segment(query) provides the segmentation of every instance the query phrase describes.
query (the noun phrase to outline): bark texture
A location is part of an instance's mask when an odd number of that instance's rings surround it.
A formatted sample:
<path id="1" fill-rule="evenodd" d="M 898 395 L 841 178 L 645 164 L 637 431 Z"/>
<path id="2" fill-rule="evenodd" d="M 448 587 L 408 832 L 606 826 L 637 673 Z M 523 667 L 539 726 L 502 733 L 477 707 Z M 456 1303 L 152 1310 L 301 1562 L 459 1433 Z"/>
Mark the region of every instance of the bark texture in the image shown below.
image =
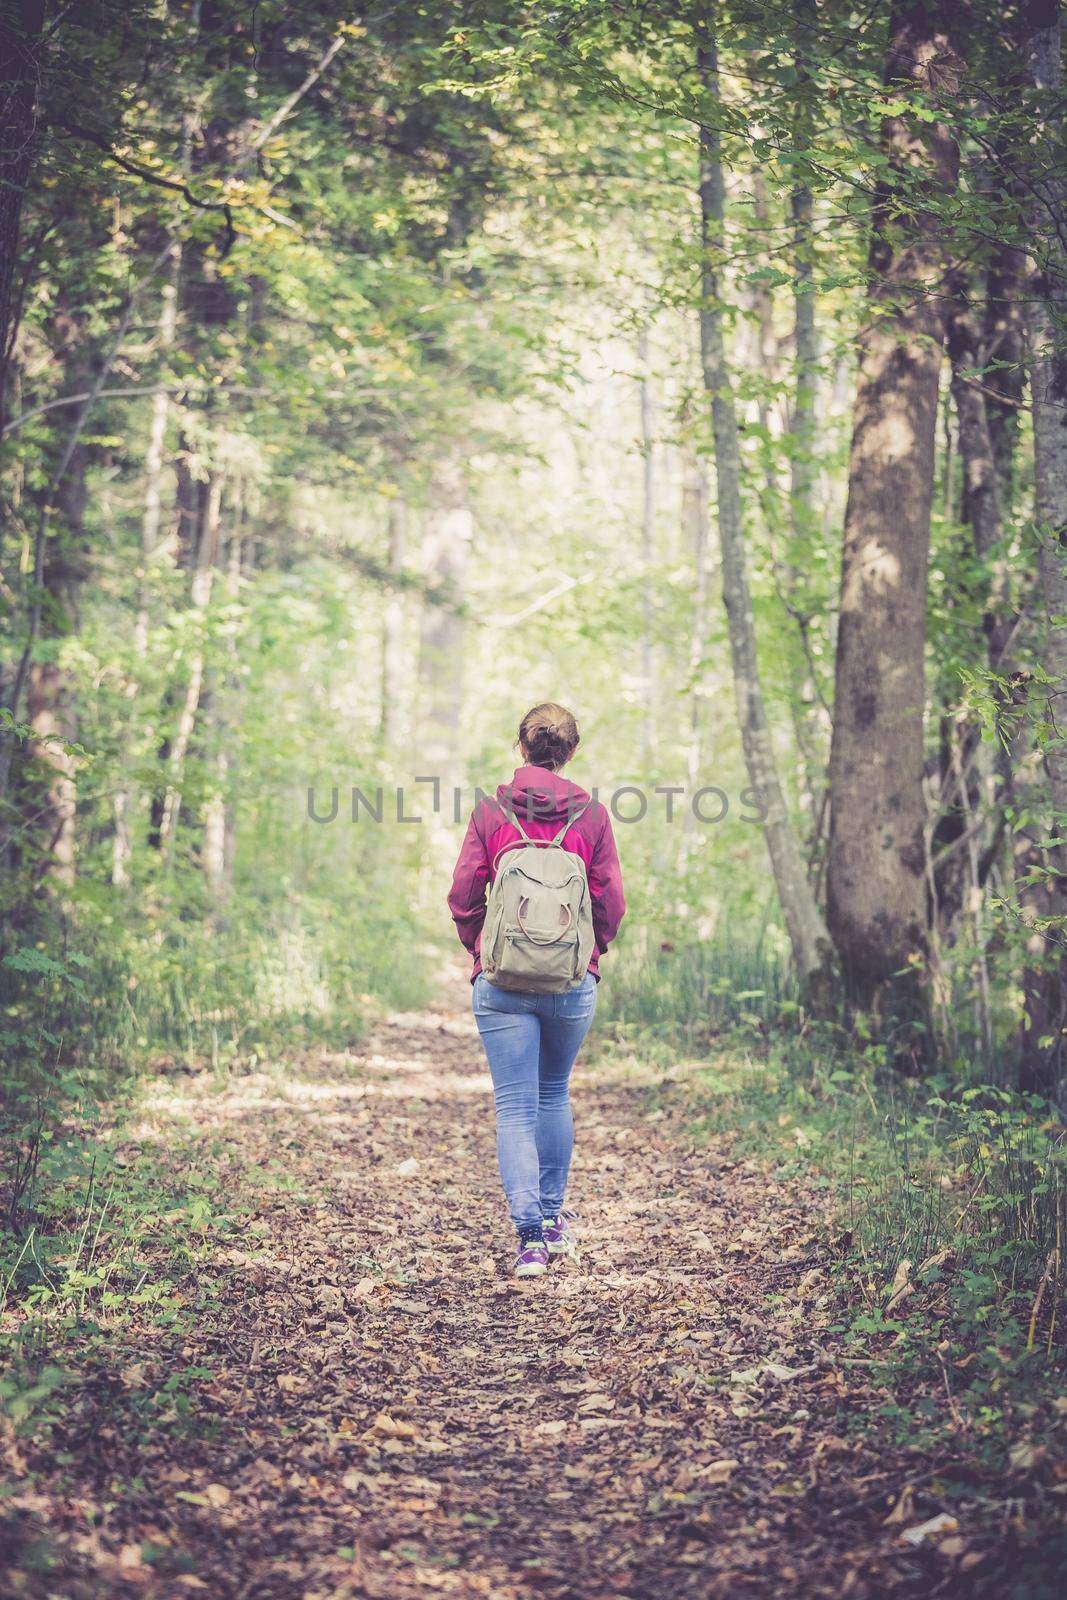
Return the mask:
<path id="1" fill-rule="evenodd" d="M 760 792 L 766 811 L 765 836 L 782 912 L 801 984 L 810 991 L 817 988 L 830 960 L 830 941 L 809 882 L 778 774 L 760 679 L 745 547 L 737 412 L 725 354 L 721 287 L 716 260 L 722 249 L 725 215 L 725 195 L 720 143 L 716 122 L 720 97 L 716 44 L 710 29 L 703 27 L 698 32 L 697 66 L 708 112 L 700 143 L 700 195 L 702 231 L 700 332 L 704 386 L 711 402 L 724 604 L 727 615 L 737 710 L 747 771 L 751 785 Z"/>
<path id="2" fill-rule="evenodd" d="M 426 773 L 442 777 L 454 773 L 459 752 L 461 720 L 465 696 L 465 665 L 466 621 L 460 603 L 472 548 L 473 522 L 466 483 L 459 461 L 440 462 L 431 485 L 431 503 L 426 520 L 423 554 L 427 581 L 438 603 L 429 602 L 424 609 L 420 637 L 419 668 L 423 723 L 420 745 Z"/>
<path id="3" fill-rule="evenodd" d="M 690 681 L 690 740 L 687 755 L 687 779 L 692 792 L 700 785 L 707 716 L 706 700 L 701 679 L 701 665 L 705 653 L 708 633 L 708 563 L 710 536 L 710 515 L 707 476 L 703 459 L 693 451 L 687 456 L 683 493 L 684 519 L 693 560 L 693 586 L 689 659 Z M 690 832 L 696 824 L 692 809 L 686 807 L 685 826 Z"/>
<path id="4" fill-rule="evenodd" d="M 388 757 L 396 750 L 399 736 L 404 659 L 404 604 L 402 582 L 406 558 L 407 508 L 404 499 L 398 496 L 389 504 L 388 549 L 389 573 L 395 585 L 388 595 L 383 614 L 380 727 L 383 750 Z"/>
<path id="5" fill-rule="evenodd" d="M 172 841 L 181 808 L 181 787 L 186 759 L 196 726 L 204 680 L 207 616 L 218 554 L 223 480 L 220 473 L 214 472 L 205 483 L 190 480 L 187 466 L 183 464 L 181 505 L 181 557 L 190 574 L 190 611 L 188 620 L 196 635 L 188 660 L 186 681 L 175 735 L 169 750 L 168 779 L 159 826 L 159 847 L 165 851 Z"/>
<path id="6" fill-rule="evenodd" d="M 649 334 L 646 326 L 641 331 L 638 343 L 640 432 L 642 465 L 642 506 L 640 578 L 641 588 L 640 687 L 643 722 L 643 747 L 646 764 L 651 764 L 655 741 L 656 720 L 654 700 L 653 621 L 650 583 L 653 570 L 656 506 L 655 453 L 653 425 L 654 407 Z"/>
<path id="7" fill-rule="evenodd" d="M 44 0 L 4 0 L 0 7 L 0 428 L 6 420 L 6 378 L 11 339 L 15 296 L 14 289 L 23 199 L 31 164 L 35 130 L 35 107 L 38 71 L 37 57 L 44 14 Z"/>
<path id="8" fill-rule="evenodd" d="M 970 526 L 975 555 L 988 572 L 983 611 L 987 666 L 998 679 L 1011 677 L 1010 657 L 1016 626 L 1007 562 L 994 554 L 1004 535 L 1002 499 L 1011 478 L 1011 454 L 999 459 L 990 420 L 991 400 L 979 375 L 989 361 L 989 318 L 979 309 L 985 287 L 982 279 L 955 277 L 948 326 L 948 350 L 952 370 L 951 389 L 956 417 L 962 484 L 962 517 Z M 983 744 L 979 724 L 961 720 L 958 708 L 943 719 L 939 793 L 940 811 L 932 835 L 935 904 L 932 909 L 940 937 L 953 943 L 966 905 L 977 919 L 985 881 L 998 856 L 1004 829 L 1004 808 L 1012 799 L 1012 760 L 1003 743 Z M 1003 700 L 1004 729 L 1007 733 L 1013 714 L 1009 696 Z M 991 800 L 987 826 L 982 823 L 983 800 Z"/>
<path id="9" fill-rule="evenodd" d="M 882 128 L 882 149 L 895 179 L 876 199 L 869 259 L 869 314 L 861 339 L 844 535 L 833 738 L 831 750 L 831 822 L 827 871 L 828 915 L 851 1002 L 863 1008 L 883 1002 L 903 1014 L 923 1008 L 919 979 L 926 943 L 923 759 L 924 663 L 927 573 L 939 381 L 946 322 L 943 243 L 937 215 L 923 207 L 923 192 L 949 194 L 958 182 L 958 149 L 949 125 L 888 118 Z M 958 8 L 948 4 L 897 6 L 892 14 L 886 80 L 952 96 L 958 84 L 961 62 L 949 32 Z"/>
<path id="10" fill-rule="evenodd" d="M 150 571 L 159 541 L 167 432 L 172 408 L 167 390 L 161 386 L 160 391 L 153 396 L 145 458 L 144 500 L 141 523 L 141 591 L 134 633 L 134 651 L 137 662 L 142 665 L 149 648 Z M 131 815 L 139 800 L 132 787 L 123 782 L 116 791 L 113 802 L 112 883 L 118 887 L 129 885 L 133 842 Z M 156 349 L 164 361 L 174 345 L 177 332 L 178 295 L 182 255 L 181 246 L 176 242 L 168 264 L 167 276 L 161 291 L 160 316 Z M 139 689 L 140 671 L 128 684 L 128 697 L 132 706 Z"/>
<path id="11" fill-rule="evenodd" d="M 1043 750 L 1052 814 L 1051 835 L 1067 837 L 1067 468 L 1067 185 L 1063 163 L 1064 137 L 1061 10 L 1057 0 L 1027 0 L 1022 9 L 1024 71 L 1037 114 L 1028 212 L 1034 244 L 1034 265 L 1028 292 L 1027 349 L 1033 420 L 1035 480 L 1034 513 L 1039 543 L 1039 576 L 1045 616 L 1042 664 L 1049 679 L 1047 691 L 1052 732 Z M 1034 963 L 1027 982 L 1027 1020 L 1023 1043 L 1023 1069 L 1026 1082 L 1050 1094 L 1062 1109 L 1067 1103 L 1067 966 L 1063 951 L 1063 920 L 1067 914 L 1067 843 L 1045 853 L 1046 876 L 1030 892 L 1039 894 L 1038 913 L 1059 923 L 1058 935 L 1035 932 L 1029 944 Z"/>
<path id="12" fill-rule="evenodd" d="M 23 748 L 19 806 L 23 821 L 23 856 L 32 866 L 34 880 L 47 897 L 65 896 L 75 876 L 76 761 L 63 742 L 77 738 L 75 684 L 64 654 L 64 639 L 78 631 L 78 608 L 87 568 L 85 519 L 88 499 L 87 475 L 92 451 L 83 438 L 87 409 L 84 403 L 59 406 L 55 464 L 48 483 L 39 496 L 33 595 L 28 637 L 22 657 L 26 686 L 26 719 L 34 735 Z M 62 393 L 87 392 L 100 375 L 101 358 L 76 295 L 65 293 L 48 332 L 61 368 Z M 20 669 L 12 697 L 18 715 Z"/>
<path id="13" fill-rule="evenodd" d="M 790 545 L 780 579 L 786 609 L 797 625 L 797 648 L 790 652 L 791 695 L 797 751 L 797 785 L 806 822 L 805 854 L 818 873 L 826 814 L 826 746 L 830 729 L 830 714 L 820 690 L 810 633 L 814 609 L 809 579 L 815 546 L 823 543 L 817 502 L 819 429 L 817 409 L 820 350 L 816 318 L 814 204 L 811 186 L 801 177 L 790 193 L 792 248 L 794 335 L 794 385 L 789 419 L 790 449 Z M 810 149 L 815 133 L 810 51 L 817 18 L 814 0 L 794 0 L 794 61 L 797 74 L 793 142 L 799 156 Z"/>
<path id="14" fill-rule="evenodd" d="M 1026 70 L 1031 84 L 1048 110 L 1042 143 L 1046 169 L 1035 174 L 1032 219 L 1038 251 L 1029 299 L 1028 356 L 1033 414 L 1035 473 L 1035 515 L 1040 543 L 1040 573 L 1047 623 L 1043 665 L 1052 679 L 1053 721 L 1061 727 L 1067 716 L 1067 421 L 1067 242 L 1067 185 L 1057 159 L 1062 156 L 1062 85 L 1060 8 L 1056 0 L 1030 0 L 1024 8 Z M 1044 753 L 1053 807 L 1060 817 L 1067 819 L 1067 732 L 1051 739 Z M 1067 855 L 1061 851 L 1060 869 L 1067 865 Z"/>
<path id="15" fill-rule="evenodd" d="M 809 184 L 802 179 L 795 183 L 789 199 L 792 230 L 795 381 L 790 429 L 792 440 L 790 497 L 794 539 L 802 545 L 814 530 L 815 511 L 817 422 L 816 407 L 819 354 L 814 275 L 813 197 Z M 814 0 L 796 0 L 795 13 L 797 86 L 794 145 L 799 154 L 808 147 L 813 136 L 812 91 L 808 67 L 809 33 L 816 21 Z"/>

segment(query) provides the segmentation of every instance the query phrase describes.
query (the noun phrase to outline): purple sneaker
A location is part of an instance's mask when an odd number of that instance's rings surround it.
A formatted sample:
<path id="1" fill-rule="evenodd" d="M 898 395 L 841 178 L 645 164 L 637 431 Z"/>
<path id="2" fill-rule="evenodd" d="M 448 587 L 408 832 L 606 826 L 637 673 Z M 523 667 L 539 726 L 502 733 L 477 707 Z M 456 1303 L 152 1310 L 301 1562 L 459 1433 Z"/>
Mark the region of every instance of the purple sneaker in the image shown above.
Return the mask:
<path id="1" fill-rule="evenodd" d="M 576 1239 L 567 1224 L 576 1214 L 565 1208 L 554 1218 L 544 1218 L 543 1233 L 546 1246 L 550 1256 L 577 1255 Z"/>
<path id="2" fill-rule="evenodd" d="M 537 1235 L 526 1237 L 521 1235 L 515 1265 L 515 1276 L 523 1278 L 543 1275 L 548 1270 L 549 1254 L 544 1238 Z"/>

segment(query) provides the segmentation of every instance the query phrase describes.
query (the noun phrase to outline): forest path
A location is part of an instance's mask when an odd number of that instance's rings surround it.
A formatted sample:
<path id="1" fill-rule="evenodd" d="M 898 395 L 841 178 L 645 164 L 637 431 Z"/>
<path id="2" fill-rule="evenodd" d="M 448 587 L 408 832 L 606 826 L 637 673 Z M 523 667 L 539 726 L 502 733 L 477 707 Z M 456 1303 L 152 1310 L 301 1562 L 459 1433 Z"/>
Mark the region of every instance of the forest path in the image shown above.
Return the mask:
<path id="1" fill-rule="evenodd" d="M 556 1265 L 546 1279 L 517 1284 L 496 1169 L 490 1090 L 464 984 L 455 980 L 431 1010 L 389 1018 L 353 1053 L 321 1053 L 221 1083 L 213 1074 L 168 1079 L 151 1091 L 139 1139 L 202 1161 L 243 1219 L 179 1285 L 192 1315 L 176 1343 L 146 1322 L 139 1347 L 125 1338 L 86 1393 L 77 1435 L 53 1440 L 73 1457 L 48 1483 L 40 1457 L 27 1511 L 50 1530 L 59 1564 L 40 1594 L 169 1596 L 204 1591 L 223 1600 L 454 1597 L 496 1600 L 675 1600 L 679 1596 L 921 1594 L 955 1592 L 934 1549 L 902 1543 L 900 1519 L 885 1525 L 902 1464 L 870 1455 L 861 1434 L 871 1388 L 827 1332 L 820 1199 L 686 1133 L 682 1097 L 649 1073 L 578 1066 L 574 1086 L 578 1135 L 571 1199 L 580 1212 L 580 1259 Z M 148 1426 L 145 1401 L 178 1367 L 188 1374 L 189 1409 Z"/>

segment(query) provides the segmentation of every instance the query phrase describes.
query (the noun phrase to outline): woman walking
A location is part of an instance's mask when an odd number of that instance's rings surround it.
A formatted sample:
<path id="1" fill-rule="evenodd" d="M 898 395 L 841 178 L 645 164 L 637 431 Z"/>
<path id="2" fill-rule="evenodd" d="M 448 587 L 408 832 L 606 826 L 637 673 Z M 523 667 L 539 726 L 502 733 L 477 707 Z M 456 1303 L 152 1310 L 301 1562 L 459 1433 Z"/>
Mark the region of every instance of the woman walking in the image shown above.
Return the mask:
<path id="1" fill-rule="evenodd" d="M 573 1063 L 594 1017 L 600 958 L 616 935 L 625 909 L 617 852 L 607 808 L 559 774 L 578 746 L 580 736 L 573 714 L 555 703 L 533 707 L 520 722 L 518 741 L 522 762 L 511 781 L 475 806 L 457 863 L 448 902 L 460 939 L 473 957 L 473 1010 L 493 1080 L 500 1173 L 511 1217 L 518 1233 L 517 1276 L 539 1276 L 547 1270 L 550 1256 L 567 1252 L 574 1245 L 565 1219 L 564 1200 L 573 1142 L 569 1081 Z"/>

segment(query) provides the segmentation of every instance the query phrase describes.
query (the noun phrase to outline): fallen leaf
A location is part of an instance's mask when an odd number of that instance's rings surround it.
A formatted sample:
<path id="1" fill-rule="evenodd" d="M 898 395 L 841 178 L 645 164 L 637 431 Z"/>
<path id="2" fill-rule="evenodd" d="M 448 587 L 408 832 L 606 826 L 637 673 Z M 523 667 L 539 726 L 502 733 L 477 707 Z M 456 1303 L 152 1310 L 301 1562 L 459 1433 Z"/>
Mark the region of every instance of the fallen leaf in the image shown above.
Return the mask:
<path id="1" fill-rule="evenodd" d="M 919 1546 L 929 1537 L 940 1533 L 951 1534 L 957 1532 L 959 1525 L 957 1519 L 947 1513 L 940 1513 L 922 1523 L 904 1530 L 899 1536 L 902 1541 L 913 1546 Z"/>
<path id="2" fill-rule="evenodd" d="M 730 1376 L 730 1382 L 740 1384 L 752 1384 L 758 1381 L 759 1377 L 765 1374 L 782 1383 L 790 1381 L 814 1371 L 814 1364 L 793 1368 L 776 1362 L 766 1362 L 757 1367 L 735 1371 Z"/>
<path id="3" fill-rule="evenodd" d="M 414 1439 L 417 1435 L 417 1431 L 411 1423 L 400 1419 L 394 1419 L 387 1413 L 381 1411 L 376 1418 L 370 1431 L 387 1438 L 398 1439 Z"/>
<path id="4" fill-rule="evenodd" d="M 589 1411 L 614 1409 L 615 1401 L 610 1395 L 603 1393 L 592 1393 L 579 1403 L 578 1411 L 583 1413 Z"/>
<path id="5" fill-rule="evenodd" d="M 373 1491 L 376 1487 L 375 1479 L 356 1468 L 350 1468 L 343 1475 L 341 1479 L 341 1486 L 351 1493 L 363 1486 Z"/>
<path id="6" fill-rule="evenodd" d="M 811 1364 L 793 1368 L 778 1363 L 768 1362 L 760 1370 L 781 1382 L 788 1382 L 815 1370 Z"/>
<path id="7" fill-rule="evenodd" d="M 905 1258 L 899 1264 L 890 1288 L 889 1297 L 886 1307 L 886 1313 L 890 1314 L 902 1300 L 914 1292 L 914 1286 L 910 1280 L 912 1262 Z"/>
<path id="8" fill-rule="evenodd" d="M 884 1520 L 884 1526 L 893 1526 L 903 1524 L 912 1515 L 914 1498 L 914 1488 L 910 1485 L 905 1486 L 896 1502 Z"/>

